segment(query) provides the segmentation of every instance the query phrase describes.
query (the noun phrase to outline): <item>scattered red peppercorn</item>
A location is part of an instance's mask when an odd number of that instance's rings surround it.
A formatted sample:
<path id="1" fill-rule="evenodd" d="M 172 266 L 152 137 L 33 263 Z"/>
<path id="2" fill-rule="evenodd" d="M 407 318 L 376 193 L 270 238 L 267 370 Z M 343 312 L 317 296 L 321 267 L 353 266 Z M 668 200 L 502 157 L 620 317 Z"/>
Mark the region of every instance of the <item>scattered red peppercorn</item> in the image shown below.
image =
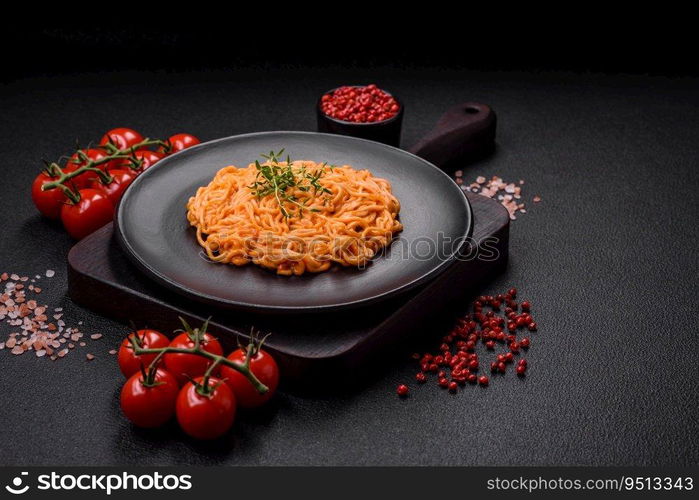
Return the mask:
<path id="1" fill-rule="evenodd" d="M 443 336 L 436 353 L 412 354 L 412 358 L 419 363 L 421 371 L 415 375 L 415 380 L 421 384 L 427 381 L 427 372 L 437 373 L 437 384 L 453 393 L 467 382 L 484 386 L 489 385 L 489 377 L 485 375 L 478 376 L 475 372 L 479 371 L 480 363 L 477 348 L 481 342 L 489 352 L 496 348 L 496 342 L 503 342 L 508 348 L 507 352 L 497 354 L 495 362 L 489 360 L 491 373 L 506 373 L 508 363 L 513 363 L 520 349 L 527 349 L 531 342 L 529 337 L 518 338 L 517 330 L 525 325 L 530 331 L 536 331 L 536 325 L 530 313 L 531 304 L 524 300 L 520 305 L 522 309 L 521 315 L 517 313 L 518 303 L 513 300 L 517 294 L 517 289 L 510 289 L 507 293 L 479 297 L 473 304 L 473 313 L 465 315 L 459 319 L 449 333 Z M 523 376 L 527 369 L 527 359 L 519 359 L 514 369 L 518 375 Z M 403 395 L 407 394 L 408 386 L 399 386 L 399 394 Z M 499 311 L 505 303 L 504 312 Z M 508 332 L 502 331 L 506 324 Z M 483 313 L 483 307 L 490 309 Z"/>
<path id="2" fill-rule="evenodd" d="M 364 86 L 342 86 L 322 96 L 320 105 L 322 112 L 331 117 L 339 120 L 357 123 L 370 123 L 384 121 L 394 117 L 399 113 L 400 106 L 394 97 L 379 88 L 374 84 Z"/>
<path id="3" fill-rule="evenodd" d="M 404 397 L 408 395 L 409 390 L 408 386 L 402 384 L 397 387 L 397 394 L 402 397 Z"/>

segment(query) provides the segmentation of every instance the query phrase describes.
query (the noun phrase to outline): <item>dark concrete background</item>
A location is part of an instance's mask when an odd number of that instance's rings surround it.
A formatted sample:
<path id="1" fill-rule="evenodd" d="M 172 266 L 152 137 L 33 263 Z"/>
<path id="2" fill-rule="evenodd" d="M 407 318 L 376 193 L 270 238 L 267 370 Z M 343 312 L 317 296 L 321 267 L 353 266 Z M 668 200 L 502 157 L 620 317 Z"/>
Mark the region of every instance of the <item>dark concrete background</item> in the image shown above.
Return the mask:
<path id="1" fill-rule="evenodd" d="M 697 316 L 697 162 L 699 151 L 699 80 L 657 77 L 584 75 L 568 73 L 455 72 L 444 70 L 261 69 L 240 71 L 174 72 L 128 72 L 19 78 L 0 87 L 0 215 L 0 270 L 32 275 L 54 268 L 58 273 L 41 295 L 53 306 L 63 306 L 70 321 L 84 320 L 86 331 L 106 334 L 90 350 L 98 357 L 89 363 L 77 352 L 58 362 L 0 352 L 0 464 L 353 464 L 582 465 L 699 464 Z M 41 220 L 27 192 L 43 157 L 53 159 L 69 151 L 76 138 L 87 143 L 114 126 L 129 126 L 155 137 L 187 130 L 205 140 L 251 131 L 284 129 L 315 130 L 313 105 L 319 93 L 338 84 L 372 81 L 398 94 L 406 104 L 404 146 L 410 146 L 449 106 L 468 99 L 489 104 L 499 113 L 498 148 L 494 156 L 466 168 L 465 177 L 500 175 L 507 180 L 523 179 L 528 212 L 512 223 L 509 269 L 481 291 L 494 294 L 516 285 L 521 297 L 531 299 L 539 327 L 528 355 L 530 370 L 524 381 L 510 373 L 484 389 L 468 386 L 452 397 L 431 383 L 415 390 L 407 401 L 395 397 L 396 384 L 413 379 L 415 365 L 402 357 L 387 360 L 388 369 L 356 392 L 316 397 L 281 394 L 270 408 L 257 415 L 241 415 L 228 439 L 204 445 L 185 438 L 174 426 L 153 433 L 133 429 L 118 411 L 118 391 L 123 380 L 108 350 L 117 346 L 125 328 L 72 304 L 66 296 L 65 256 L 72 243 L 60 228 Z M 424 337 L 440 338 L 442 331 L 428 331 Z M 544 199 L 539 205 L 530 202 L 536 193 Z"/>

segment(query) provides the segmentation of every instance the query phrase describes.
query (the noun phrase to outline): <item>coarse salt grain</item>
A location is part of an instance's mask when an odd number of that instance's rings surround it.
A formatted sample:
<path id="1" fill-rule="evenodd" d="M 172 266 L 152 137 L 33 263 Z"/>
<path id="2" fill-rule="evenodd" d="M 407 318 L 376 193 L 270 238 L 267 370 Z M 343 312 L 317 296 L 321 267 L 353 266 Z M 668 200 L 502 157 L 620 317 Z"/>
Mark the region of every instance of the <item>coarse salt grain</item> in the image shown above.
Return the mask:
<path id="1" fill-rule="evenodd" d="M 63 347 L 72 336 L 77 341 L 85 335 L 76 328 L 68 328 L 63 332 L 65 322 L 62 318 L 63 308 L 59 307 L 53 309 L 57 314 L 52 315 L 56 323 L 48 323 L 47 312 L 50 306 L 44 305 L 39 305 L 35 299 L 27 296 L 27 292 L 37 294 L 41 292 L 41 288 L 29 284 L 26 289 L 22 282 L 28 281 L 30 277 L 2 272 L 0 276 L 0 281 L 5 281 L 4 292 L 0 289 L 0 319 L 12 327 L 18 327 L 22 333 L 15 331 L 7 334 L 7 338 L 0 342 L 0 350 L 7 350 L 14 355 L 19 355 L 32 350 L 37 357 L 44 357 L 54 360 L 64 357 L 76 345 L 70 342 L 68 348 Z M 103 334 L 91 334 L 91 339 L 95 340 L 101 338 Z M 54 271 L 47 269 L 46 276 L 51 277 L 55 275 Z M 80 346 L 85 346 L 86 342 L 80 342 Z M 58 352 L 53 351 L 60 348 Z"/>
<path id="2" fill-rule="evenodd" d="M 490 198 L 497 199 L 506 209 L 511 220 L 516 220 L 516 216 L 517 212 L 526 213 L 525 204 L 514 200 L 522 200 L 521 187 L 525 182 L 520 178 L 519 185 L 504 182 L 502 178 L 494 175 L 489 181 L 483 176 L 478 176 L 475 181 L 466 188 L 473 192 Z M 540 196 L 535 196 L 532 201 L 536 203 L 541 201 Z M 457 182 L 462 179 L 457 177 Z"/>
<path id="3" fill-rule="evenodd" d="M 55 275 L 55 271 L 50 269 L 45 272 L 46 277 L 50 278 L 54 276 Z"/>

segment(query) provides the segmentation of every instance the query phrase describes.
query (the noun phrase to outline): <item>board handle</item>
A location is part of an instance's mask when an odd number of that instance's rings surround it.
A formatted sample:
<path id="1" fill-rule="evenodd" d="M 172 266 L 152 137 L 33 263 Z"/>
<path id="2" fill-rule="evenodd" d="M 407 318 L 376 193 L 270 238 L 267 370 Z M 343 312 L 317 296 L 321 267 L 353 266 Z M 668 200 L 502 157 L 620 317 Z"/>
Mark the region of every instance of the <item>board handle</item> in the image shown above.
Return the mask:
<path id="1" fill-rule="evenodd" d="M 442 115 L 433 129 L 412 147 L 408 151 L 427 160 L 442 169 L 446 170 L 457 164 L 462 164 L 480 158 L 492 152 L 495 144 L 496 116 L 493 110 L 487 105 L 473 102 L 467 102 L 452 108 Z"/>

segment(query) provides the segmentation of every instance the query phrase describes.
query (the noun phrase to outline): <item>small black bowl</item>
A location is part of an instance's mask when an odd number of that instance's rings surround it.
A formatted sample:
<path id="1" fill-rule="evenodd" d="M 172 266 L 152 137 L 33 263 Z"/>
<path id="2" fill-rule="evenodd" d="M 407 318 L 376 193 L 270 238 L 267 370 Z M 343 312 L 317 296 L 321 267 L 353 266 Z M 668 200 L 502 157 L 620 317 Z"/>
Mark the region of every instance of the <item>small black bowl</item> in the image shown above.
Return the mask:
<path id="1" fill-rule="evenodd" d="M 329 116 L 324 113 L 321 108 L 322 96 L 333 92 L 337 89 L 331 89 L 321 95 L 317 102 L 316 108 L 317 116 L 317 127 L 319 132 L 351 136 L 370 140 L 397 147 L 399 147 L 404 109 L 403 103 L 394 95 L 389 93 L 398 103 L 399 109 L 396 115 L 386 120 L 378 122 L 358 123 L 340 120 Z M 353 87 L 364 87 L 357 85 Z"/>

